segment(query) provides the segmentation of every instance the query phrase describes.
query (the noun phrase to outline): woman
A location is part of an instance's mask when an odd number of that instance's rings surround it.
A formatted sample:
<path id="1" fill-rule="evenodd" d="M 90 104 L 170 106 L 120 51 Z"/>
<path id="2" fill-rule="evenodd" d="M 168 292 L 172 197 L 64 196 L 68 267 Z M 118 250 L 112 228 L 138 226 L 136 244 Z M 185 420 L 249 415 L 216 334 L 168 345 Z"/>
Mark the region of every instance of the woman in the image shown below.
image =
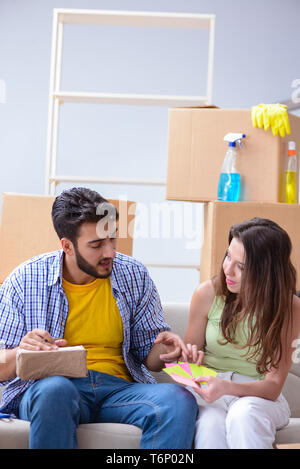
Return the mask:
<path id="1" fill-rule="evenodd" d="M 296 272 L 290 260 L 291 242 L 286 232 L 274 222 L 260 218 L 255 218 L 232 227 L 229 234 L 229 246 L 225 256 L 220 274 L 212 280 L 200 284 L 192 297 L 189 322 L 185 340 L 191 352 L 193 361 L 218 371 L 217 377 L 200 377 L 196 379 L 200 386 L 196 392 L 199 406 L 199 415 L 196 425 L 195 448 L 272 448 L 276 431 L 288 423 L 290 412 L 288 405 L 281 391 L 292 362 L 292 341 L 298 338 L 300 330 L 300 299 L 295 295 L 296 287 Z"/>

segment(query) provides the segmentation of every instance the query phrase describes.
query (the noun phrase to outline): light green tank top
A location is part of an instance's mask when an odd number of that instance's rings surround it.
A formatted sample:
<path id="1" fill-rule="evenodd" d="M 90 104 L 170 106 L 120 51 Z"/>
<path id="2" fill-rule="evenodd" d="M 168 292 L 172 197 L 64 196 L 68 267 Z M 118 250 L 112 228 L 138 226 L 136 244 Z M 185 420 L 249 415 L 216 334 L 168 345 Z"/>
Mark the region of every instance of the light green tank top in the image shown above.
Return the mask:
<path id="1" fill-rule="evenodd" d="M 219 297 L 215 297 L 212 305 L 208 314 L 208 319 L 206 331 L 205 360 L 205 365 L 219 372 L 232 371 L 247 376 L 258 379 L 261 379 L 265 376 L 260 374 L 256 371 L 256 361 L 250 361 L 245 354 L 250 350 L 247 348 L 237 348 L 233 343 L 225 343 L 225 345 L 221 345 L 218 341 L 224 342 L 224 338 L 221 331 L 220 324 L 221 316 L 224 306 L 224 301 Z M 239 346 L 246 344 L 247 336 L 244 328 L 245 324 L 241 323 L 236 329 L 235 338 Z"/>

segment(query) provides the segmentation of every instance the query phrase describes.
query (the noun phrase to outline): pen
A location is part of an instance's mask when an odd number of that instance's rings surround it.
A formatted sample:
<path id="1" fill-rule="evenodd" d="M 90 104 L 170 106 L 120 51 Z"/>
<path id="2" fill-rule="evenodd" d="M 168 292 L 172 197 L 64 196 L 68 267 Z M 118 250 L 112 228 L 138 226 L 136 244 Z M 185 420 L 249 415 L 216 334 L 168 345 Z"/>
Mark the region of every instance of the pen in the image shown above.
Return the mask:
<path id="1" fill-rule="evenodd" d="M 5 418 L 10 418 L 10 414 L 0 413 L 0 419 Z"/>
<path id="2" fill-rule="evenodd" d="M 63 339 L 63 337 L 55 337 L 54 340 L 59 340 Z M 43 342 L 48 343 L 50 342 L 45 338 L 43 338 Z"/>

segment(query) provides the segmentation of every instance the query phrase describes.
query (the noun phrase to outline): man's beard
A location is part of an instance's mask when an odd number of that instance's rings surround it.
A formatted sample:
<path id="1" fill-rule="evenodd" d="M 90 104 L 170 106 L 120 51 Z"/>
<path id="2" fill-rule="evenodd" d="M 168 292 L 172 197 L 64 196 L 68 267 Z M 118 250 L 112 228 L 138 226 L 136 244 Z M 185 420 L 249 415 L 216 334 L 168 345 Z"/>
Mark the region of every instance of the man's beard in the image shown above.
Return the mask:
<path id="1" fill-rule="evenodd" d="M 106 274 L 102 275 L 98 273 L 96 269 L 88 262 L 85 259 L 80 253 L 75 243 L 74 244 L 74 248 L 76 256 L 76 261 L 78 268 L 87 274 L 92 276 L 95 278 L 106 278 L 110 276 L 111 274 L 112 269 Z M 104 258 L 100 260 L 102 261 L 109 260 L 109 258 Z"/>

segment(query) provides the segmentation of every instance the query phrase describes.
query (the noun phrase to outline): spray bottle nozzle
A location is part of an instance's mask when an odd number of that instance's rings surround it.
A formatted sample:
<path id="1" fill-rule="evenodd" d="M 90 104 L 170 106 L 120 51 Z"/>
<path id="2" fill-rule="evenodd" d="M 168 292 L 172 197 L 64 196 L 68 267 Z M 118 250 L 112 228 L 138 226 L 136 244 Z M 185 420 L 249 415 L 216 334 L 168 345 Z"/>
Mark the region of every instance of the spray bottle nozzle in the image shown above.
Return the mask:
<path id="1" fill-rule="evenodd" d="M 229 142 L 229 146 L 234 147 L 236 146 L 236 142 L 238 143 L 241 148 L 242 144 L 242 139 L 246 137 L 246 135 L 242 133 L 229 133 L 225 135 L 224 140 L 228 142 Z"/>

